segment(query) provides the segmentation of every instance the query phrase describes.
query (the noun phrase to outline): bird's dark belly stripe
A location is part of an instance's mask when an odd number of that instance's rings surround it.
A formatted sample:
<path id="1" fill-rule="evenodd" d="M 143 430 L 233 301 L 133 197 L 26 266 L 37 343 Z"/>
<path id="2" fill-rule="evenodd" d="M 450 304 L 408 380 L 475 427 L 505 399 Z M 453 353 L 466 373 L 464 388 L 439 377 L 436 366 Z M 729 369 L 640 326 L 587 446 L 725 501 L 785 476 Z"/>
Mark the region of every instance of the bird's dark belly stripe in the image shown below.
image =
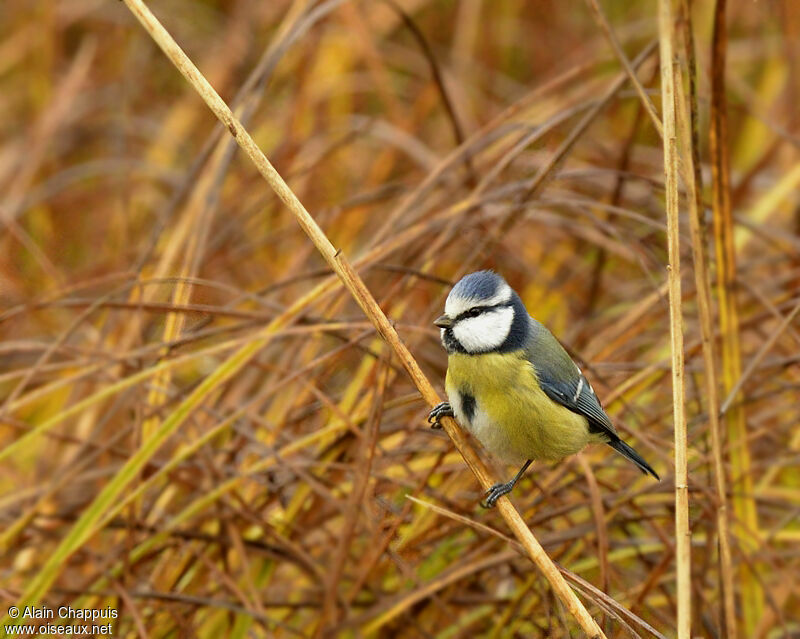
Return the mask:
<path id="1" fill-rule="evenodd" d="M 593 420 L 589 419 L 588 422 L 588 429 L 590 433 L 595 434 L 601 434 L 607 431 L 606 429 L 599 425 L 594 422 Z"/>
<path id="2" fill-rule="evenodd" d="M 465 417 L 468 422 L 472 422 L 475 413 L 476 403 L 475 397 L 469 393 L 460 390 L 462 409 Z"/>

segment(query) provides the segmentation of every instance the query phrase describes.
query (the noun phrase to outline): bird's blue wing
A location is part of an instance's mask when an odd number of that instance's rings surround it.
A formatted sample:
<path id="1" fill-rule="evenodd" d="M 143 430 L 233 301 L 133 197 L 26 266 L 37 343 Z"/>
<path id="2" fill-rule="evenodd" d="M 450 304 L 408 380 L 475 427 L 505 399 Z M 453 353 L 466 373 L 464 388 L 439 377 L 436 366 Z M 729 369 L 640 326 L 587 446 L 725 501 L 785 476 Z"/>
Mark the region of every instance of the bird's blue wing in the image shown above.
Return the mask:
<path id="1" fill-rule="evenodd" d="M 527 350 L 527 356 L 534 369 L 542 389 L 550 399 L 574 412 L 587 418 L 591 432 L 608 434 L 614 439 L 618 438 L 612 423 L 602 407 L 591 385 L 557 339 L 542 325 L 531 318 L 534 330 L 532 338 Z"/>
<path id="2" fill-rule="evenodd" d="M 575 380 L 562 381 L 547 377 L 546 371 L 537 371 L 540 384 L 544 392 L 554 401 L 562 405 L 570 410 L 587 418 L 591 432 L 606 432 L 616 435 L 613 425 L 603 409 L 593 389 L 582 373 L 578 373 Z"/>
<path id="3" fill-rule="evenodd" d="M 586 418 L 590 432 L 602 435 L 609 445 L 635 464 L 643 472 L 659 479 L 658 474 L 634 449 L 620 439 L 599 401 L 591 385 L 563 347 L 546 328 L 531 318 L 532 330 L 524 353 L 530 363 L 542 389 L 551 400 Z"/>

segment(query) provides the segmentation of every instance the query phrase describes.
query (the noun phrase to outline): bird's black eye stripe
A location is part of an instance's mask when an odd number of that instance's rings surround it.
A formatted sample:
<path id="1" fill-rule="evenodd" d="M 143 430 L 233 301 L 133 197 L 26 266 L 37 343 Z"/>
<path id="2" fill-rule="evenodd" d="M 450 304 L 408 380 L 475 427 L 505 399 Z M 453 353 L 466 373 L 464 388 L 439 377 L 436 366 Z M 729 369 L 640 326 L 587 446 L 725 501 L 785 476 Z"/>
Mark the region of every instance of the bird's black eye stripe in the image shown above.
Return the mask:
<path id="1" fill-rule="evenodd" d="M 485 312 L 499 308 L 510 306 L 510 303 L 502 303 L 488 306 L 479 306 L 473 307 L 461 313 L 453 319 L 454 321 L 458 321 L 462 319 L 476 317 Z"/>

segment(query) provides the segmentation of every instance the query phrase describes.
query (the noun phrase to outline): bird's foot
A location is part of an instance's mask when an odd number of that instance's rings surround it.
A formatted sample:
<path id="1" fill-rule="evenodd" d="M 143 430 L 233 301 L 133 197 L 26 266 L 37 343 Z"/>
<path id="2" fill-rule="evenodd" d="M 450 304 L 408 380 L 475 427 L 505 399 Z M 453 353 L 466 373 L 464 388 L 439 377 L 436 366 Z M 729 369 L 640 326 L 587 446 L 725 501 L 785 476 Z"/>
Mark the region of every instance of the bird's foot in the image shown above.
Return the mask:
<path id="1" fill-rule="evenodd" d="M 482 507 L 489 509 L 494 507 L 499 498 L 510 493 L 516 483 L 513 480 L 508 482 L 495 484 L 485 493 L 485 497 L 481 504 Z"/>
<path id="2" fill-rule="evenodd" d="M 428 421 L 433 429 L 441 429 L 442 426 L 439 420 L 443 417 L 449 417 L 454 418 L 455 416 L 451 405 L 447 402 L 442 402 L 435 407 L 429 414 Z"/>

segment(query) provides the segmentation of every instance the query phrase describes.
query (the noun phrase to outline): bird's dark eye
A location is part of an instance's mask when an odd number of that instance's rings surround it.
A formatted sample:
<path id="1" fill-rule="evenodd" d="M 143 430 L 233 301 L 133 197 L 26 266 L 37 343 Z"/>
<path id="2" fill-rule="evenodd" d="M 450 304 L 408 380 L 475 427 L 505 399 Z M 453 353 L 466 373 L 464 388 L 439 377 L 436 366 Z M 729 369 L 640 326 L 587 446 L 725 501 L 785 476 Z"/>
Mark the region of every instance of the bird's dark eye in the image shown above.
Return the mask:
<path id="1" fill-rule="evenodd" d="M 465 312 L 465 317 L 469 318 L 476 317 L 482 313 L 484 309 L 480 308 L 472 308 Z"/>

